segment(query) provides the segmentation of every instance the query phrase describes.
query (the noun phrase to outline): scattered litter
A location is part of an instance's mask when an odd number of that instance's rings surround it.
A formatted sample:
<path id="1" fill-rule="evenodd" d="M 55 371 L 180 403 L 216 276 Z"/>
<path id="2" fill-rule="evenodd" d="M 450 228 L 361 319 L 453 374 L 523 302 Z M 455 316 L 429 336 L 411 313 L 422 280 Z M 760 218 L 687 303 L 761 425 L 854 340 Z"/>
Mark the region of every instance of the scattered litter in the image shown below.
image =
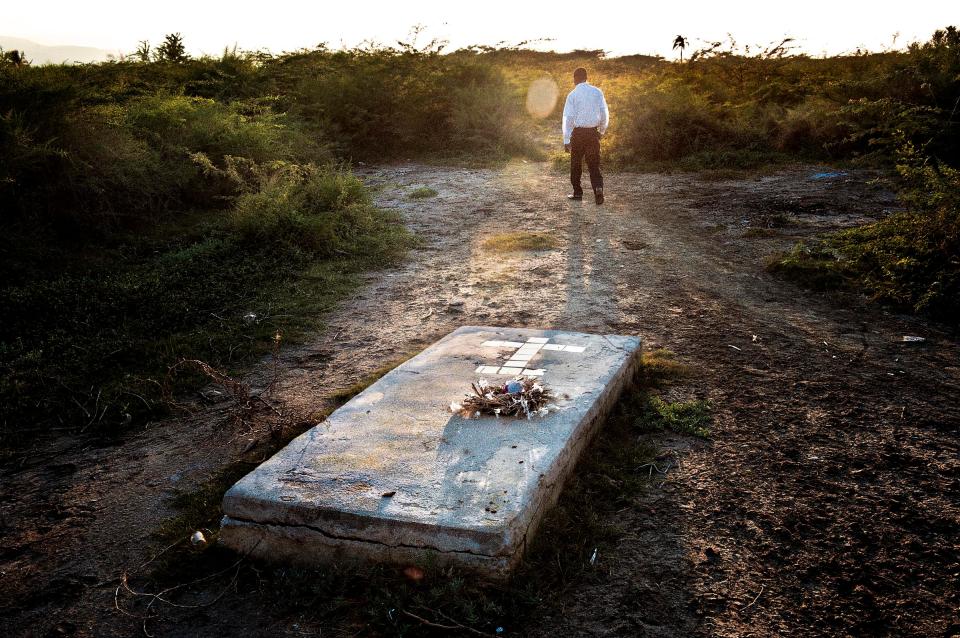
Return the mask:
<path id="1" fill-rule="evenodd" d="M 759 341 L 759 339 L 758 335 L 754 334 L 752 336 L 752 342 L 755 343 Z"/>
<path id="2" fill-rule="evenodd" d="M 390 491 L 382 494 L 383 499 L 384 498 L 391 498 L 396 495 L 396 491 Z"/>
<path id="3" fill-rule="evenodd" d="M 434 309 L 431 307 L 427 313 L 425 315 L 421 316 L 421 320 L 427 319 L 427 318 L 431 317 L 434 313 Z"/>
<path id="4" fill-rule="evenodd" d="M 450 411 L 461 416 L 477 418 L 482 415 L 525 417 L 529 420 L 534 415 L 542 417 L 550 413 L 546 404 L 554 400 L 554 396 L 537 379 L 520 376 L 502 385 L 492 385 L 485 379 L 480 379 L 477 383 L 471 384 L 473 394 L 468 394 L 461 403 L 454 402 L 450 404 Z"/>
<path id="5" fill-rule="evenodd" d="M 243 320 L 246 324 L 250 325 L 251 324 L 258 323 L 258 318 L 257 313 L 249 312 L 243 315 Z"/>
<path id="6" fill-rule="evenodd" d="M 403 574 L 409 579 L 418 582 L 422 580 L 425 576 L 425 572 L 421 568 L 414 566 L 409 566 L 403 570 Z"/>
<path id="7" fill-rule="evenodd" d="M 814 173 L 810 178 L 816 180 L 826 179 L 830 179 L 847 176 L 847 172 L 843 171 L 827 171 L 825 172 Z"/>
<path id="8" fill-rule="evenodd" d="M 648 463 L 638 466 L 636 470 L 640 470 L 644 468 L 649 468 L 648 475 L 648 479 L 652 479 L 652 474 L 654 470 L 659 474 L 666 475 L 673 465 L 672 462 L 668 462 L 664 469 L 659 468 L 655 463 Z"/>
<path id="9" fill-rule="evenodd" d="M 762 585 L 760 591 L 756 596 L 749 604 L 745 606 L 743 610 L 745 610 L 754 605 L 760 597 L 764 591 L 765 589 L 765 585 Z"/>
<path id="10" fill-rule="evenodd" d="M 734 345 L 730 345 L 728 344 L 730 348 L 734 349 L 738 351 L 742 351 L 742 349 Z"/>
<path id="11" fill-rule="evenodd" d="M 496 628 L 495 631 L 496 634 L 500 634 L 504 633 L 504 629 L 502 626 Z M 526 163 L 526 160 L 523 161 Z"/>
<path id="12" fill-rule="evenodd" d="M 190 539 L 191 544 L 195 546 L 206 545 L 207 541 L 204 535 L 201 531 L 197 530 L 192 535 Z"/>
<path id="13" fill-rule="evenodd" d="M 594 565 L 596 562 L 598 554 L 598 550 L 599 549 L 595 548 L 589 561 L 591 565 Z"/>
<path id="14" fill-rule="evenodd" d="M 917 343 L 921 342 L 925 342 L 926 338 L 918 336 L 904 335 L 902 339 L 903 342 L 915 342 Z"/>
<path id="15" fill-rule="evenodd" d="M 199 393 L 203 398 L 209 401 L 215 401 L 223 397 L 223 393 L 219 390 L 213 389 L 206 389 L 208 390 L 203 390 Z"/>

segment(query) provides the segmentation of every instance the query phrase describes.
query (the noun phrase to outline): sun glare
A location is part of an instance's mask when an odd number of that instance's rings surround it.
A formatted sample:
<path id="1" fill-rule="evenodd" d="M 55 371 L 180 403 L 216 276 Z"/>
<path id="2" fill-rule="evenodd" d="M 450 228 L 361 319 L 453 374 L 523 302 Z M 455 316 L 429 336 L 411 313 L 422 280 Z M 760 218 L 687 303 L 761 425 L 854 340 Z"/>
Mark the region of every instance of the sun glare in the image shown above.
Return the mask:
<path id="1" fill-rule="evenodd" d="M 557 101 L 558 95 L 558 88 L 555 81 L 550 78 L 542 78 L 533 81 L 528 89 L 526 101 L 526 109 L 532 116 L 541 119 L 547 117 L 552 113 Z"/>

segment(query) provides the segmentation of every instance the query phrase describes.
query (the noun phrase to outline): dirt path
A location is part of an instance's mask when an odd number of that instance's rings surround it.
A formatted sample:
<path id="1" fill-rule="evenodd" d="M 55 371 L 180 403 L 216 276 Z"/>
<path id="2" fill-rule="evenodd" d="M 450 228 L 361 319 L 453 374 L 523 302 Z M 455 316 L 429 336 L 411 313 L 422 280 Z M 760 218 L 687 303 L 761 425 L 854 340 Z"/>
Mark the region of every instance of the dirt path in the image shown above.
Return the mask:
<path id="1" fill-rule="evenodd" d="M 711 443 L 664 436 L 660 444 L 682 452 L 680 467 L 622 516 L 634 530 L 600 564 L 606 577 L 570 592 L 560 615 L 548 609 L 515 633 L 538 636 L 822 635 L 952 635 L 960 630 L 960 553 L 956 533 L 960 519 L 960 349 L 957 337 L 919 320 L 891 314 L 854 296 L 808 294 L 763 272 L 764 256 L 824 229 L 855 224 L 894 206 L 891 194 L 868 184 L 869 174 L 814 180 L 812 167 L 799 167 L 768 176 L 716 181 L 689 175 L 616 174 L 608 176 L 606 206 L 566 202 L 564 177 L 542 164 L 514 163 L 499 171 L 408 165 L 363 169 L 364 179 L 380 187 L 378 203 L 399 210 L 423 243 L 400 268 L 371 274 L 367 286 L 331 313 L 328 329 L 309 344 L 283 352 L 281 388 L 285 399 L 306 409 L 396 356 L 418 349 L 462 324 L 508 325 L 638 334 L 648 348 L 667 347 L 698 372 L 693 381 L 673 390 L 670 398 L 709 398 L 716 408 Z M 199 419 L 158 425 L 116 447 L 97 449 L 75 443 L 41 451 L 21 467 L 4 470 L 0 522 L 4 537 L 0 566 L 0 633 L 42 635 L 56 629 L 81 635 L 129 635 L 136 625 L 113 612 L 113 579 L 120 569 L 148 559 L 151 533 L 169 513 L 168 496 L 201 481 L 238 455 L 259 432 L 231 432 L 213 407 Z M 480 246 L 485 236 L 519 229 L 551 233 L 559 248 L 535 253 L 490 253 Z M 225 620 L 212 617 L 171 634 L 213 635 Z M 435 198 L 411 201 L 407 194 L 421 184 L 439 191 Z M 927 337 L 924 344 L 902 343 L 907 334 Z"/>

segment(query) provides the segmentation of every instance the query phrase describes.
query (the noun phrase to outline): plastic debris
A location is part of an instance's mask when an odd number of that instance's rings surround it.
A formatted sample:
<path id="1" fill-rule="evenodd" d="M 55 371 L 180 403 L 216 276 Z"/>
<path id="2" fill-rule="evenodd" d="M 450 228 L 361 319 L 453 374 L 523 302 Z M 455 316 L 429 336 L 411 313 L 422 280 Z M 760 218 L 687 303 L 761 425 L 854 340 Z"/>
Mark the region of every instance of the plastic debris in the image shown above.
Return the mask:
<path id="1" fill-rule="evenodd" d="M 817 180 L 838 178 L 839 177 L 843 177 L 848 174 L 844 171 L 827 171 L 812 174 L 811 179 Z"/>
<path id="2" fill-rule="evenodd" d="M 915 343 L 924 342 L 927 340 L 924 337 L 908 335 L 904 335 L 902 339 L 903 342 L 911 342 Z"/>
<path id="3" fill-rule="evenodd" d="M 591 565 L 594 565 L 596 562 L 598 554 L 598 550 L 599 549 L 595 548 L 589 561 Z"/>
<path id="4" fill-rule="evenodd" d="M 201 531 L 197 530 L 192 535 L 190 539 L 191 544 L 195 546 L 206 545 L 207 541 L 204 535 Z"/>

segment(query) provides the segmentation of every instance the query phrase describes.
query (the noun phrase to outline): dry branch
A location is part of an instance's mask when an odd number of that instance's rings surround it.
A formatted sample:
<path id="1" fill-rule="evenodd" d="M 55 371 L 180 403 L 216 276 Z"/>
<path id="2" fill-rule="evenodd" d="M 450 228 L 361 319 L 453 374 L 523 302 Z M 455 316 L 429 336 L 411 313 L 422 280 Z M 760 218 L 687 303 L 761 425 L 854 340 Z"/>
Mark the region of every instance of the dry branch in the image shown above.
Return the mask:
<path id="1" fill-rule="evenodd" d="M 545 416 L 548 411 L 547 404 L 556 399 L 548 389 L 533 378 L 518 378 L 501 385 L 490 385 L 484 380 L 471 384 L 472 392 L 460 403 L 451 404 L 451 411 L 468 418 L 483 415 L 524 417 L 528 419 L 534 415 Z"/>

